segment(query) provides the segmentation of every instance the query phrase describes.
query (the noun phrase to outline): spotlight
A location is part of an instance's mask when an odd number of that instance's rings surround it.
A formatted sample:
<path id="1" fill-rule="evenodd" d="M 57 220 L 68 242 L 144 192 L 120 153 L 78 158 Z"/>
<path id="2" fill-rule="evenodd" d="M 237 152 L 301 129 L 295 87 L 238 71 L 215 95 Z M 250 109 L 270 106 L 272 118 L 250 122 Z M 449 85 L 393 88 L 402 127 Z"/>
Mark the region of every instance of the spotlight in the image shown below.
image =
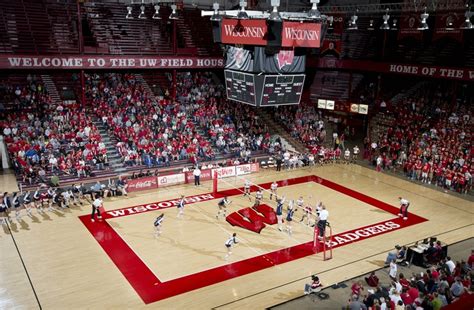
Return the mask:
<path id="1" fill-rule="evenodd" d="M 280 0 L 271 0 L 271 4 L 273 8 L 273 10 L 270 15 L 269 14 L 268 20 L 275 21 L 281 21 L 281 17 L 278 11 L 278 7 L 280 6 Z"/>
<path id="2" fill-rule="evenodd" d="M 140 13 L 138 17 L 140 19 L 146 19 L 145 12 L 145 7 L 143 3 L 143 0 L 142 1 L 142 5 L 140 7 Z"/>
<path id="3" fill-rule="evenodd" d="M 319 19 L 321 18 L 321 14 L 317 7 L 317 6 L 320 1 L 321 0 L 310 0 L 311 4 L 312 2 L 312 7 L 308 12 L 308 18 L 313 19 Z"/>
<path id="4" fill-rule="evenodd" d="M 423 31 L 430 29 L 427 23 L 427 19 L 429 16 L 429 15 L 426 10 L 426 6 L 425 8 L 425 12 L 420 15 L 421 19 L 420 24 L 420 27 L 416 29 Z"/>
<path id="5" fill-rule="evenodd" d="M 169 17 L 170 20 L 176 20 L 178 19 L 178 15 L 176 11 L 177 7 L 174 3 L 173 5 L 171 5 L 172 12 Z"/>
<path id="6" fill-rule="evenodd" d="M 249 17 L 246 11 L 245 10 L 246 5 L 247 7 L 247 2 L 242 0 L 241 0 L 239 4 L 240 5 L 240 9 L 237 15 L 237 18 L 240 19 L 248 19 Z"/>
<path id="7" fill-rule="evenodd" d="M 374 21 L 372 18 L 369 22 L 369 26 L 368 26 L 367 30 L 372 31 L 375 29 L 374 26 Z"/>
<path id="8" fill-rule="evenodd" d="M 128 19 L 133 19 L 132 13 L 132 9 L 134 9 L 130 6 L 127 6 L 127 14 L 125 18 Z"/>
<path id="9" fill-rule="evenodd" d="M 219 3 L 215 2 L 213 5 L 214 13 L 211 17 L 210 20 L 213 21 L 221 21 L 222 19 L 222 18 L 219 14 Z"/>
<path id="10" fill-rule="evenodd" d="M 392 24 L 391 30 L 397 30 L 397 24 L 398 20 L 397 19 L 393 19 Z"/>
<path id="11" fill-rule="evenodd" d="M 154 19 L 161 19 L 160 14 L 159 15 L 160 6 L 158 5 L 156 5 L 154 6 L 155 12 L 152 17 Z"/>
<path id="12" fill-rule="evenodd" d="M 382 30 L 389 30 L 390 28 L 389 24 L 388 23 L 389 18 L 390 20 L 390 15 L 388 14 L 389 10 L 387 7 L 386 12 L 383 16 L 383 23 L 380 28 Z"/>
<path id="13" fill-rule="evenodd" d="M 474 28 L 472 22 L 471 24 L 470 18 L 472 17 L 473 13 L 472 13 L 470 8 L 468 4 L 466 4 L 466 8 L 468 8 L 465 13 L 465 20 L 460 28 L 463 29 L 467 30 L 472 29 Z"/>
<path id="14" fill-rule="evenodd" d="M 349 25 L 347 29 L 350 30 L 356 30 L 358 29 L 357 24 L 358 17 L 355 12 L 354 15 L 350 17 Z M 358 10 L 357 11 L 358 13 Z"/>
<path id="15" fill-rule="evenodd" d="M 333 25 L 334 19 L 334 17 L 332 16 L 328 16 L 327 21 L 329 22 L 328 29 L 334 29 Z"/>

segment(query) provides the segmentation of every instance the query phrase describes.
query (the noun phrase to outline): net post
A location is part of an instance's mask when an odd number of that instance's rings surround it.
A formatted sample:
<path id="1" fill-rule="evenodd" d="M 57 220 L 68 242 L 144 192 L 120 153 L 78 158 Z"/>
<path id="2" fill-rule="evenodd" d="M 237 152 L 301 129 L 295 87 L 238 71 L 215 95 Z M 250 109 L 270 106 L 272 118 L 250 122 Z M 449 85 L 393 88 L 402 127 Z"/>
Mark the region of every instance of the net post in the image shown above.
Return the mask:
<path id="1" fill-rule="evenodd" d="M 218 187 L 218 175 L 217 171 L 214 171 L 213 178 L 213 194 L 215 195 L 217 193 Z"/>

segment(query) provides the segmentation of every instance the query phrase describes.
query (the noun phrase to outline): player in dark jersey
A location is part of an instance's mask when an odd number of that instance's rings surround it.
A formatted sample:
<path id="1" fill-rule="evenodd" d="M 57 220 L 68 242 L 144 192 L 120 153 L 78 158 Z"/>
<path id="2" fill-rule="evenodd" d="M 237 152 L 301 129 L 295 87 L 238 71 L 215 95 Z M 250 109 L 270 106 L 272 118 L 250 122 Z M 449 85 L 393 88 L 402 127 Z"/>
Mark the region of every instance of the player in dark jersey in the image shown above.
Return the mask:
<path id="1" fill-rule="evenodd" d="M 155 232 L 155 237 L 156 237 L 160 236 L 161 232 L 161 227 L 163 223 L 164 218 L 164 214 L 163 213 L 157 217 L 154 222 Z"/>
<path id="2" fill-rule="evenodd" d="M 181 195 L 181 197 L 177 205 L 178 210 L 178 214 L 177 217 L 179 218 L 183 216 L 184 212 L 185 203 L 185 199 L 184 195 Z"/>
<path id="3" fill-rule="evenodd" d="M 218 205 L 218 211 L 216 216 L 216 220 L 217 218 L 218 220 L 221 215 L 222 214 L 224 218 L 226 217 L 227 207 L 231 202 L 226 195 L 222 200 L 219 201 L 217 207 Z"/>
<path id="4" fill-rule="evenodd" d="M 226 250 L 227 248 L 227 253 L 224 259 L 227 260 L 230 256 L 232 253 L 232 247 L 238 243 L 238 241 L 236 237 L 236 233 L 232 233 L 234 234 L 225 242 Z"/>

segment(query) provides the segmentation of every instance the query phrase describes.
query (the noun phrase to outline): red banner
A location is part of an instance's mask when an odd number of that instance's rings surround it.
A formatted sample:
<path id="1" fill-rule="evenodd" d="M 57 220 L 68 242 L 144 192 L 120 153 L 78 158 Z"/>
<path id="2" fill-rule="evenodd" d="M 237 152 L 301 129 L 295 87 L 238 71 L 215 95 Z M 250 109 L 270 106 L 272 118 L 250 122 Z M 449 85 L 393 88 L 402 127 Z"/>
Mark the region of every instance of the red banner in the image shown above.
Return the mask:
<path id="1" fill-rule="evenodd" d="M 316 48 L 320 48 L 321 32 L 321 23 L 309 23 L 291 22 L 283 21 L 283 27 L 281 36 L 282 38 L 282 47 L 295 47 Z"/>
<path id="2" fill-rule="evenodd" d="M 266 35 L 267 29 L 266 20 L 250 20 L 228 19 L 223 19 L 221 25 L 221 35 L 222 43 L 227 44 L 259 45 L 267 45 Z"/>
<path id="3" fill-rule="evenodd" d="M 74 56 L 55 55 L 51 56 L 13 55 L 6 55 L 0 55 L 0 69 L 162 69 L 195 68 L 220 68 L 224 67 L 224 61 L 222 57 L 196 57 L 174 56 L 140 57 L 132 56 L 84 56 L 80 55 Z"/>
<path id="4" fill-rule="evenodd" d="M 420 12 L 414 12 L 409 9 L 405 9 L 407 10 L 402 11 L 400 19 L 400 29 L 398 33 L 398 39 L 401 40 L 407 37 L 411 37 L 418 40 L 422 39 L 423 35 L 422 31 L 417 29 L 420 25 Z M 411 8 L 413 0 L 405 0 L 403 7 L 406 8 Z"/>
<path id="5" fill-rule="evenodd" d="M 436 17 L 435 23 L 435 27 L 433 35 L 433 40 L 437 40 L 443 37 L 450 37 L 461 42 L 463 38 L 463 33 L 460 28 L 464 21 L 464 12 L 461 11 L 447 12 L 443 13 L 439 12 Z"/>
<path id="6" fill-rule="evenodd" d="M 140 191 L 143 190 L 154 189 L 158 188 L 158 185 L 157 178 L 153 176 L 151 177 L 145 177 L 137 179 L 133 179 L 128 181 L 128 186 L 127 190 L 130 192 Z"/>
<path id="7" fill-rule="evenodd" d="M 330 54 L 334 56 L 339 57 L 342 50 L 342 41 L 339 39 L 325 39 L 322 45 L 320 54 L 323 56 Z"/>

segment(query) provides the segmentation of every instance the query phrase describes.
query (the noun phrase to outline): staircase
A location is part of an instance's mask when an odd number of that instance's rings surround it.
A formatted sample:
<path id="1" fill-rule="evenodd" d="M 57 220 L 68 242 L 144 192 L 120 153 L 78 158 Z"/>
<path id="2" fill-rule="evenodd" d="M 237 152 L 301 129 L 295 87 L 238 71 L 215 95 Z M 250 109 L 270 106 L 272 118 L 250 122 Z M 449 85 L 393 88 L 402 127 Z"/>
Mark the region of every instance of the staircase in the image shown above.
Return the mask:
<path id="1" fill-rule="evenodd" d="M 126 171 L 126 168 L 123 166 L 121 157 L 116 148 L 116 142 L 115 138 L 111 138 L 108 133 L 107 130 L 99 119 L 95 119 L 93 122 L 97 128 L 101 137 L 102 142 L 105 144 L 107 150 L 107 154 L 109 165 L 112 170 L 116 172 L 121 172 Z"/>
<path id="2" fill-rule="evenodd" d="M 290 151 L 302 153 L 306 153 L 308 150 L 301 142 L 290 136 L 290 134 L 280 126 L 275 123 L 270 113 L 263 109 L 259 109 L 259 115 L 267 126 L 270 132 L 272 132 L 280 137 L 282 144 L 284 148 Z"/>
<path id="3" fill-rule="evenodd" d="M 51 97 L 54 103 L 58 104 L 62 102 L 58 91 L 55 84 L 52 79 L 50 75 L 42 75 L 40 76 L 44 84 L 44 87 L 47 89 L 48 93 Z"/>
<path id="4" fill-rule="evenodd" d="M 391 99 L 390 101 L 392 105 L 397 105 L 399 102 L 412 95 L 421 88 L 427 84 L 427 82 L 425 81 L 423 81 L 416 84 L 406 91 L 402 92 L 400 92 Z"/>
<path id="5" fill-rule="evenodd" d="M 148 84 L 141 74 L 135 74 L 135 78 L 137 82 L 138 82 L 142 85 L 144 90 L 152 96 L 151 98 L 152 102 L 156 102 L 154 95 L 155 95 L 151 88 L 150 88 Z"/>

